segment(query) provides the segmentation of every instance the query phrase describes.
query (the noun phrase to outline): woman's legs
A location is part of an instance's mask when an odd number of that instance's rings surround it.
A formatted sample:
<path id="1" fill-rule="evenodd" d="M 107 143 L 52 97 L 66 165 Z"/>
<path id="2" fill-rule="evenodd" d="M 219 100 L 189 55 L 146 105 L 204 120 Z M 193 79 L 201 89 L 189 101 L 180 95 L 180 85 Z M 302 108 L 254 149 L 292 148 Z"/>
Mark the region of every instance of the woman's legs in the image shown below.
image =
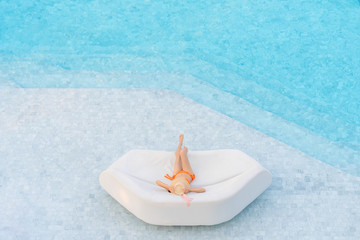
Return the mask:
<path id="1" fill-rule="evenodd" d="M 180 171 L 182 170 L 181 152 L 181 149 L 183 142 L 184 135 L 182 133 L 179 137 L 179 143 L 177 149 L 175 153 L 176 155 L 176 159 L 174 167 L 173 175 L 174 175 Z"/>
<path id="2" fill-rule="evenodd" d="M 183 170 L 191 174 L 191 175 L 194 174 L 194 173 L 191 167 L 187 154 L 188 150 L 187 147 L 185 147 L 181 150 L 180 157 L 181 155 L 182 166 Z"/>

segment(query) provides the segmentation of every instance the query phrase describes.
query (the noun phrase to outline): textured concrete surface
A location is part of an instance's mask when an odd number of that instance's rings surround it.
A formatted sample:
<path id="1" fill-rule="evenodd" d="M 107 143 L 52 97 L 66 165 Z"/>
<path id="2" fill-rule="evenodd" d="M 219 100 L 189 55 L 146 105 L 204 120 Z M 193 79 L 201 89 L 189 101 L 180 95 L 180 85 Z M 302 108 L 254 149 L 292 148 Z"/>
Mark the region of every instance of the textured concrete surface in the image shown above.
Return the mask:
<path id="1" fill-rule="evenodd" d="M 278 141 L 172 91 L 150 89 L 22 89 L 10 88 L 0 90 L 0 239 L 180 239 L 231 239 L 360 239 L 360 178 L 349 175 Z M 148 225 L 135 217 L 108 195 L 99 185 L 98 175 L 121 155 L 134 148 L 164 150 L 175 150 L 180 132 L 186 134 L 184 143 L 191 150 L 201 150 L 233 148 L 242 150 L 257 160 L 273 174 L 273 183 L 264 193 L 231 221 L 211 227 L 164 227 Z"/>

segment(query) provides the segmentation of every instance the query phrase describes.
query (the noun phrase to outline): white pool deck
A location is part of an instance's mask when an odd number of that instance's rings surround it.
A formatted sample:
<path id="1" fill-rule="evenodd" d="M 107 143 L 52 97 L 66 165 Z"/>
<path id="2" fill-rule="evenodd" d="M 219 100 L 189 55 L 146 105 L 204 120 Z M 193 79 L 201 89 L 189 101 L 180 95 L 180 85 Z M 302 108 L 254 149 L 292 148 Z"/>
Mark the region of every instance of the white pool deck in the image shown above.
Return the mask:
<path id="1" fill-rule="evenodd" d="M 0 94 L 0 239 L 180 239 L 277 239 L 360 239 L 360 178 L 350 175 L 305 154 L 285 144 L 179 94 L 169 90 L 151 89 L 38 89 L 2 88 Z M 184 144 L 191 150 L 240 149 L 255 159 L 273 174 L 273 184 L 242 212 L 229 222 L 209 227 L 163 227 L 150 225 L 138 219 L 120 205 L 99 186 L 98 174 L 130 149 L 176 150 L 179 133 L 185 133 Z"/>

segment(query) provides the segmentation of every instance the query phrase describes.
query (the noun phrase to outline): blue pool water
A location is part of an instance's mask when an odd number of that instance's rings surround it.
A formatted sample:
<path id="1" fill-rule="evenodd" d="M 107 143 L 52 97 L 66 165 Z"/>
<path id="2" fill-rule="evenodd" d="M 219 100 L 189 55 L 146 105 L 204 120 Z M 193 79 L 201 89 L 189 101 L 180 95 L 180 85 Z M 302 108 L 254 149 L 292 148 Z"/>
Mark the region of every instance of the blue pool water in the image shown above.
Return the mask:
<path id="1" fill-rule="evenodd" d="M 129 88 L 136 87 L 166 88 L 176 91 L 257 129 L 324 161 L 351 173 L 360 176 L 360 4 L 358 0 L 306 1 L 208 1 L 204 2 L 184 1 L 54 1 L 0 1 L 0 82 L 2 87 L 98 88 L 121 87 Z M 243 100 L 263 111 L 261 115 L 254 115 L 254 110 L 245 112 L 238 103 Z M 188 84 L 175 87 L 174 80 Z M 195 84 L 209 86 L 206 92 Z M 274 117 L 266 117 L 269 112 Z"/>

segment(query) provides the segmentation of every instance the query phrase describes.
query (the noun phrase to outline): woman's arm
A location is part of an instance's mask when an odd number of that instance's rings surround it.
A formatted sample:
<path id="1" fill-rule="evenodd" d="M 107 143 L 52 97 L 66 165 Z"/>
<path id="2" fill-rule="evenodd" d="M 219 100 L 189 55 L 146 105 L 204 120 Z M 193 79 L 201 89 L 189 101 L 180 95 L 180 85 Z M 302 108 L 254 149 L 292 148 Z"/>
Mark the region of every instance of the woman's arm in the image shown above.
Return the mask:
<path id="1" fill-rule="evenodd" d="M 158 180 L 156 182 L 157 185 L 164 188 L 168 191 L 170 191 L 170 186 L 165 184 L 162 182 Z"/>
<path id="2" fill-rule="evenodd" d="M 198 187 L 190 187 L 189 191 L 192 192 L 202 193 L 206 191 L 204 188 Z"/>

